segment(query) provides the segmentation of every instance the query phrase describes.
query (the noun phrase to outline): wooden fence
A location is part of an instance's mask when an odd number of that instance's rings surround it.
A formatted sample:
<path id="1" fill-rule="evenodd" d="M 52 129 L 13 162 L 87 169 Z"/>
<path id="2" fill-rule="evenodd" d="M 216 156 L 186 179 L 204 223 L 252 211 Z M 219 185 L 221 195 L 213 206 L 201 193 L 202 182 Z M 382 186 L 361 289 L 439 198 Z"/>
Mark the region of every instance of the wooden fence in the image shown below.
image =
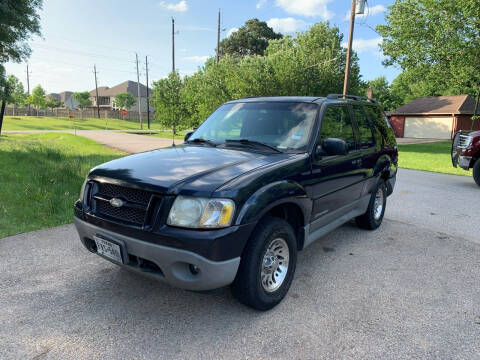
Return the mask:
<path id="1" fill-rule="evenodd" d="M 77 110 L 72 110 L 60 108 L 56 109 L 40 109 L 38 110 L 32 107 L 30 109 L 26 108 L 20 108 L 6 107 L 5 112 L 5 116 L 33 116 L 64 117 L 68 117 L 69 115 L 73 115 L 78 118 L 97 118 L 97 108 L 92 108 L 84 109 L 83 111 Z M 123 119 L 122 115 L 120 111 L 112 110 L 104 110 L 100 109 L 100 118 L 108 118 Z M 124 118 L 127 120 L 138 120 L 139 116 L 138 111 L 128 111 Z M 142 119 L 147 120 L 147 112 L 142 112 Z M 152 112 L 149 117 L 153 119 L 154 115 Z"/>

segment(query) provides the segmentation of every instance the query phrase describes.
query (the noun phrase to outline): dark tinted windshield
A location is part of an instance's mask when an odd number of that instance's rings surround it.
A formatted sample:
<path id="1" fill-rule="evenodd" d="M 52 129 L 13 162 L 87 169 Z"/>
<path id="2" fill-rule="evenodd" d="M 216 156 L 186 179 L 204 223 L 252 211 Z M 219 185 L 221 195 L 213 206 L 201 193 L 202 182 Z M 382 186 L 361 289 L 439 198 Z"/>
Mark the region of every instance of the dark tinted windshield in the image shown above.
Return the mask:
<path id="1" fill-rule="evenodd" d="M 308 143 L 315 120 L 318 108 L 318 104 L 306 103 L 254 102 L 226 104 L 215 111 L 190 137 L 189 141 L 198 138 L 206 139 L 219 143 L 223 143 L 227 140 L 233 140 L 244 139 L 261 142 L 280 149 L 305 150 Z"/>

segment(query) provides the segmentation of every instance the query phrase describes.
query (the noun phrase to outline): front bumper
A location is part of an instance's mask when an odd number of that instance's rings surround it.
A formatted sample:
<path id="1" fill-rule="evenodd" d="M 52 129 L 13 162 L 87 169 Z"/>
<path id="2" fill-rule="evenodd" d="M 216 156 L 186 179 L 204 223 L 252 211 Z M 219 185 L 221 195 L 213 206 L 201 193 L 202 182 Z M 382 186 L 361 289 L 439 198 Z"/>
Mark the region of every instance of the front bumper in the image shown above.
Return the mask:
<path id="1" fill-rule="evenodd" d="M 460 156 L 459 159 L 458 164 L 462 169 L 469 170 L 470 166 L 470 165 L 472 158 L 471 156 Z"/>
<path id="2" fill-rule="evenodd" d="M 240 257 L 222 261 L 214 261 L 190 251 L 156 244 L 107 230 L 75 217 L 74 222 L 83 245 L 91 252 L 96 252 L 93 245 L 95 236 L 102 237 L 119 245 L 122 253 L 123 265 L 104 257 L 108 260 L 134 271 L 142 273 L 180 288 L 191 290 L 207 290 L 219 288 L 230 284 L 235 278 L 240 261 Z M 192 272 L 190 265 L 197 266 L 198 272 Z"/>

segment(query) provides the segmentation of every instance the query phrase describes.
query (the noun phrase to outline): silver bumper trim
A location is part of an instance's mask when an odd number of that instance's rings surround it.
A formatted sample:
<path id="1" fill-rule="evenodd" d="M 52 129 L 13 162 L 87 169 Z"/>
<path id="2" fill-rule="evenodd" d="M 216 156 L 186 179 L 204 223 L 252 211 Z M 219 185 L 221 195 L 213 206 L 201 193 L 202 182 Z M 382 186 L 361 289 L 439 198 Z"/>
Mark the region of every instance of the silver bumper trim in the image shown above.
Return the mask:
<path id="1" fill-rule="evenodd" d="M 111 261 L 126 268 L 146 275 L 167 283 L 173 286 L 189 290 L 209 290 L 218 288 L 231 284 L 235 278 L 240 262 L 240 257 L 218 262 L 210 260 L 190 251 L 168 247 L 150 243 L 106 230 L 86 222 L 75 217 L 74 222 L 83 245 L 88 249 L 86 239 L 93 240 L 94 236 L 100 236 L 118 242 L 122 245 L 122 251 L 129 253 L 123 255 L 125 265 Z M 128 255 L 132 255 L 155 263 L 161 270 L 161 272 L 146 272 L 139 267 L 133 266 L 128 263 Z M 197 266 L 198 270 L 198 274 L 192 274 L 189 265 L 191 264 Z"/>
<path id="2" fill-rule="evenodd" d="M 461 156 L 459 157 L 459 161 L 458 163 L 460 167 L 466 170 L 468 170 L 470 167 L 470 165 L 472 157 L 468 156 Z"/>

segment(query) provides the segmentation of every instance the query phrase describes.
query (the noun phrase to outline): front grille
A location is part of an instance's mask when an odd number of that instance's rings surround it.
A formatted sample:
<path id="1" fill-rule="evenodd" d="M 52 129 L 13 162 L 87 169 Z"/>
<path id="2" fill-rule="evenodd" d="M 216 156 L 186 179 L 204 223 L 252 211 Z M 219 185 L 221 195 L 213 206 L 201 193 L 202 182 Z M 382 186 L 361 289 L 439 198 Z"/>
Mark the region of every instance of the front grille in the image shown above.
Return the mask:
<path id="1" fill-rule="evenodd" d="M 108 201 L 101 199 L 96 199 L 96 211 L 97 215 L 104 217 L 109 217 L 114 218 L 120 220 L 124 222 L 132 223 L 138 225 L 143 225 L 144 219 L 145 219 L 146 209 L 142 209 L 132 208 L 125 206 L 125 205 L 119 208 L 113 207 Z"/>
<path id="2" fill-rule="evenodd" d="M 472 137 L 468 135 L 460 135 L 459 138 L 459 143 L 458 147 L 463 149 L 467 148 L 470 144 Z"/>
<path id="3" fill-rule="evenodd" d="M 110 220 L 140 227 L 144 227 L 149 204 L 153 194 L 148 191 L 121 186 L 109 183 L 104 183 L 94 182 L 91 196 L 92 204 L 91 208 L 96 216 Z M 124 203 L 119 207 L 112 206 L 110 200 L 113 198 L 120 199 Z"/>
<path id="4" fill-rule="evenodd" d="M 151 193 L 147 191 L 138 189 L 130 188 L 109 183 L 98 183 L 98 193 L 110 198 L 116 197 L 117 198 L 121 198 L 130 202 L 147 205 L 150 201 Z"/>

